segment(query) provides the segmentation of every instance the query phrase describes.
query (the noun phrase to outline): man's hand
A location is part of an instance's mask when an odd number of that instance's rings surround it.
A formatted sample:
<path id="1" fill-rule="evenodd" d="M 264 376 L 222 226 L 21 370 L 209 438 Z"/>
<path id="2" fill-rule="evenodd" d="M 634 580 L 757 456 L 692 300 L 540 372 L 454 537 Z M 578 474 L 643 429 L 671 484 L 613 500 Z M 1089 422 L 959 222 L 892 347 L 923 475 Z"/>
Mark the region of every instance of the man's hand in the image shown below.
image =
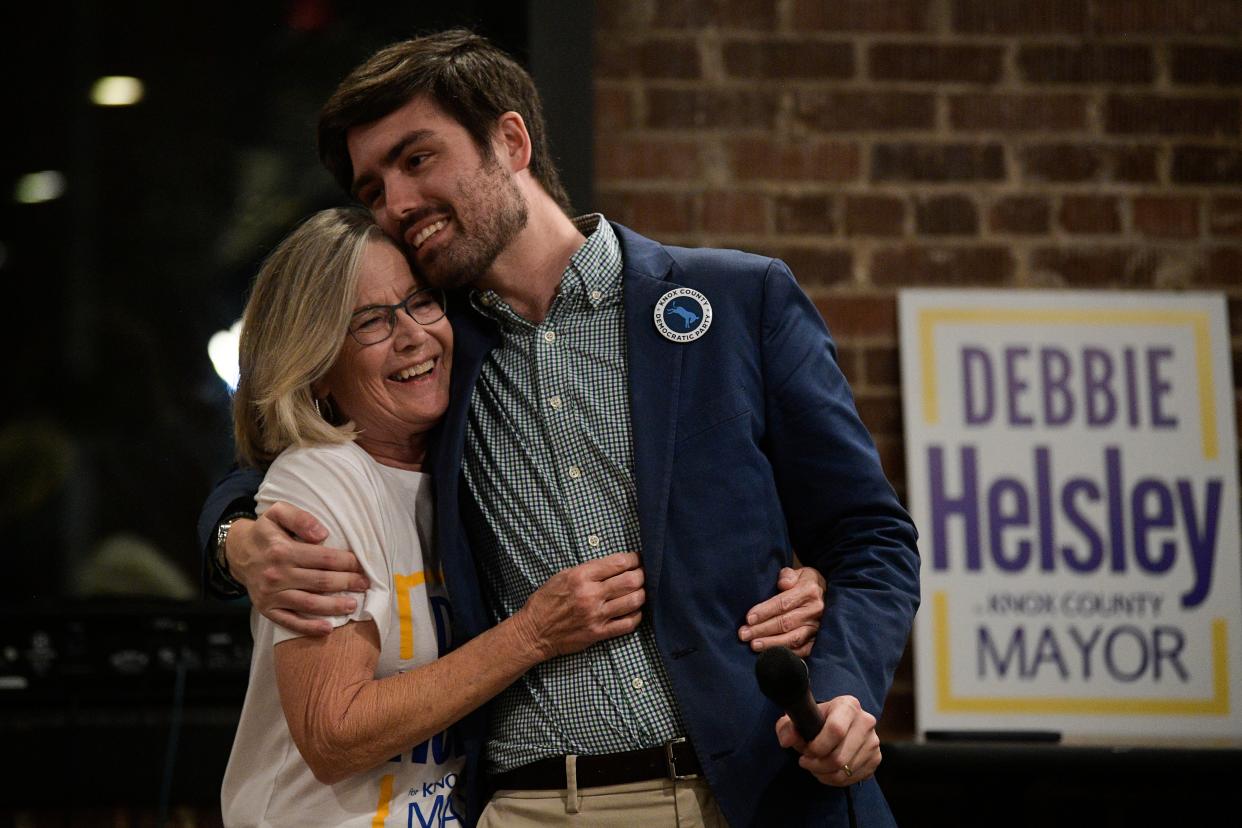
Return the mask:
<path id="1" fill-rule="evenodd" d="M 748 610 L 746 624 L 739 628 L 738 635 L 743 642 L 749 642 L 752 650 L 757 652 L 772 646 L 785 646 L 801 657 L 806 657 L 811 651 L 825 606 L 823 599 L 826 583 L 822 575 L 817 569 L 808 566 L 796 569 L 786 567 L 781 570 L 777 583 L 778 594 Z"/>
<path id="2" fill-rule="evenodd" d="M 632 632 L 641 620 L 640 609 L 645 600 L 644 575 L 637 553 L 617 553 L 558 572 L 536 591 L 514 617 L 525 640 L 531 644 L 543 661 L 554 656 L 580 651 L 599 641 Z"/>
<path id="3" fill-rule="evenodd" d="M 353 597 L 331 593 L 364 592 L 370 585 L 351 551 L 320 547 L 328 533 L 312 515 L 287 503 L 275 503 L 256 520 L 237 520 L 229 530 L 225 550 L 230 574 L 245 587 L 255 608 L 273 622 L 304 635 L 322 635 L 332 631 L 331 622 L 304 618 L 299 613 L 315 616 L 345 615 L 353 611 L 357 602 Z"/>
<path id="4" fill-rule="evenodd" d="M 881 760 L 880 742 L 875 729 L 876 718 L 861 708 L 859 701 L 853 696 L 843 695 L 818 705 L 826 721 L 819 734 L 808 744 L 799 736 L 788 715 L 782 716 L 776 723 L 777 738 L 782 747 L 792 747 L 802 755 L 798 763 L 811 773 L 823 784 L 844 787 L 863 781 L 873 775 Z"/>

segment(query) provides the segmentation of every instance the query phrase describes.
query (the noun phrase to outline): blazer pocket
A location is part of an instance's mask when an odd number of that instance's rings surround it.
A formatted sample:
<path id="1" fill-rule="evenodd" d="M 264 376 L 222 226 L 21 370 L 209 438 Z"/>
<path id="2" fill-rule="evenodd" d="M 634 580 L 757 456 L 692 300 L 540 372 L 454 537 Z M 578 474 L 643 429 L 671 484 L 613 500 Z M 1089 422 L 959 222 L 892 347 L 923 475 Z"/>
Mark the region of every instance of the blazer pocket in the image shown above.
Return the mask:
<path id="1" fill-rule="evenodd" d="M 750 408 L 740 388 L 733 388 L 702 401 L 683 401 L 683 409 L 678 418 L 676 442 L 680 442 L 703 433 L 725 422 L 739 418 L 749 413 Z"/>

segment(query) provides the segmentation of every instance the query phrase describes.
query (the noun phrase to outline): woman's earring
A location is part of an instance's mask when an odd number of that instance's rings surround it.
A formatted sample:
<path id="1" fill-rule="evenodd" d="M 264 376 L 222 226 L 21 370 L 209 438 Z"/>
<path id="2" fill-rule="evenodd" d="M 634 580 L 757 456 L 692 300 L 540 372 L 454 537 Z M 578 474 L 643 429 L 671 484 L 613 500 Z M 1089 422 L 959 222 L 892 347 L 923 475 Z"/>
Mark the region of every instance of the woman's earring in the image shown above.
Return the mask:
<path id="1" fill-rule="evenodd" d="M 313 398 L 313 404 L 317 414 L 328 423 L 332 423 L 334 416 L 334 411 L 329 400 L 325 398 L 321 400 L 317 398 Z"/>

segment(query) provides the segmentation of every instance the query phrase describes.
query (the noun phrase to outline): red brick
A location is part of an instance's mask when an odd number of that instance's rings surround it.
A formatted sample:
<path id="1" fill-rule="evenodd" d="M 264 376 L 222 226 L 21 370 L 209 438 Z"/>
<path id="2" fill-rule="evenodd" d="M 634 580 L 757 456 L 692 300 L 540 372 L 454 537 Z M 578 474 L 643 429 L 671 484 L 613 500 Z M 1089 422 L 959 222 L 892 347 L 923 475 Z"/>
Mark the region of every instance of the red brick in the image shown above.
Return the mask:
<path id="1" fill-rule="evenodd" d="M 1045 234 L 1049 231 L 1051 209 L 1049 200 L 1045 197 L 1033 196 L 1012 196 L 999 199 L 992 207 L 989 217 L 989 227 L 992 232 L 1022 234 Z"/>
<path id="2" fill-rule="evenodd" d="M 786 263 L 794 274 L 799 284 L 805 287 L 820 286 L 831 286 L 853 281 L 853 253 L 845 249 L 795 246 L 779 247 L 774 254 Z"/>
<path id="3" fill-rule="evenodd" d="M 1238 98 L 1200 97 L 1174 97 L 1151 95 L 1110 95 L 1106 102 L 1105 113 L 1106 130 L 1111 133 L 1128 134 L 1140 134 L 1222 136 L 1237 136 L 1241 120 Z"/>
<path id="4" fill-rule="evenodd" d="M 868 63 L 870 78 L 878 80 L 907 80 L 927 82 L 947 81 L 977 83 L 995 83 L 1000 79 L 1002 71 L 1002 46 L 946 45 L 919 43 L 876 43 L 868 51 Z"/>
<path id="5" fill-rule="evenodd" d="M 970 130 L 1041 132 L 1084 130 L 1087 123 L 1087 97 L 1080 95 L 1020 94 L 968 94 L 950 96 L 950 122 L 954 129 Z"/>
<path id="6" fill-rule="evenodd" d="M 1144 236 L 1160 238 L 1193 238 L 1199 235 L 1199 200 L 1191 197 L 1157 196 L 1137 196 L 1132 201 L 1132 213 L 1134 228 Z"/>
<path id="7" fill-rule="evenodd" d="M 884 32 L 888 31 L 903 32 L 926 31 L 929 27 L 929 7 L 932 0 L 830 0 L 795 0 L 792 15 L 793 30 L 801 32 L 814 31 Z"/>
<path id="8" fill-rule="evenodd" d="M 595 86 L 594 115 L 596 134 L 606 134 L 626 130 L 635 125 L 632 97 L 629 88 L 611 87 L 598 82 Z"/>
<path id="9" fill-rule="evenodd" d="M 1175 46 L 1171 48 L 1170 63 L 1170 75 L 1175 83 L 1198 84 L 1235 85 L 1242 84 L 1242 48 L 1210 46 Z"/>
<path id="10" fill-rule="evenodd" d="M 693 79 L 701 76 L 700 57 L 696 42 L 688 37 L 641 39 L 630 37 L 604 36 L 596 39 L 594 58 L 596 78 L 608 79 L 642 78 L 661 79 Z"/>
<path id="11" fill-rule="evenodd" d="M 814 130 L 825 132 L 922 129 L 929 130 L 935 128 L 936 104 L 934 94 L 913 92 L 797 90 L 796 95 L 796 113 L 799 121 Z"/>
<path id="12" fill-rule="evenodd" d="M 643 78 L 667 78 L 690 79 L 697 78 L 701 76 L 700 56 L 697 44 L 693 40 L 664 38 L 644 42 L 641 47 L 639 65 Z"/>
<path id="13" fill-rule="evenodd" d="M 690 232 L 693 228 L 693 200 L 685 193 L 641 192 L 605 192 L 596 195 L 601 210 L 610 218 L 640 232 L 656 234 Z"/>
<path id="14" fill-rule="evenodd" d="M 828 43 L 809 40 L 786 41 L 737 41 L 726 43 L 723 48 L 723 60 L 727 74 L 733 77 L 776 79 L 794 78 L 845 79 L 853 77 L 855 72 L 853 44 L 845 42 Z"/>
<path id="15" fill-rule="evenodd" d="M 900 386 L 900 363 L 899 352 L 896 347 L 883 346 L 865 347 L 863 354 L 864 374 L 867 386 L 891 387 L 896 388 Z"/>
<path id="16" fill-rule="evenodd" d="M 890 436 L 901 435 L 903 418 L 900 396 L 894 392 L 882 393 L 863 391 L 856 395 L 855 402 L 860 418 L 871 433 Z"/>
<path id="17" fill-rule="evenodd" d="M 638 30 L 650 28 L 652 20 L 652 6 L 645 0 L 610 0 L 610 2 L 599 4 L 595 10 L 595 29 L 597 33 Z"/>
<path id="18" fill-rule="evenodd" d="M 769 128 L 773 126 L 779 102 L 777 96 L 766 91 L 752 90 L 688 89 L 648 88 L 646 92 L 647 102 L 647 125 L 654 128 Z"/>
<path id="19" fill-rule="evenodd" d="M 835 233 L 835 223 L 833 215 L 834 199 L 825 195 L 809 195 L 807 196 L 783 196 L 776 198 L 774 202 L 777 232 L 781 234 L 806 234 L 831 235 Z"/>
<path id="20" fill-rule="evenodd" d="M 1178 146 L 1173 149 L 1171 172 L 1173 182 L 1185 184 L 1230 185 L 1242 184 L 1242 150 L 1231 147 L 1199 146 Z"/>
<path id="21" fill-rule="evenodd" d="M 836 361 L 850 387 L 856 386 L 862 382 L 861 350 L 843 343 L 837 341 Z"/>
<path id="22" fill-rule="evenodd" d="M 1155 258 L 1139 249 L 1133 248 L 1039 248 L 1032 253 L 1031 269 L 1046 271 L 1059 277 L 1068 287 L 1115 288 L 1125 287 L 1129 288 L 1152 287 L 1154 282 Z"/>
<path id="23" fill-rule="evenodd" d="M 762 234 L 767 232 L 767 198 L 757 193 L 730 191 L 714 191 L 704 193 L 702 200 L 702 217 L 703 229 L 709 232 L 748 234 Z"/>
<path id="24" fill-rule="evenodd" d="M 606 138 L 596 140 L 595 162 L 597 179 L 694 179 L 701 175 L 698 141 L 659 141 L 651 140 L 611 141 Z"/>
<path id="25" fill-rule="evenodd" d="M 856 179 L 860 172 L 860 151 L 856 145 L 848 143 L 816 141 L 779 142 L 761 138 L 731 140 L 726 144 L 734 177 L 741 181 L 764 180 L 783 180 L 843 182 Z"/>
<path id="26" fill-rule="evenodd" d="M 1209 204 L 1209 216 L 1208 223 L 1210 232 L 1214 235 L 1231 237 L 1242 236 L 1242 196 L 1223 196 L 1213 198 Z M 1241 327 L 1234 330 L 1242 331 Z"/>
<path id="27" fill-rule="evenodd" d="M 1087 45 L 1044 45 L 1019 47 L 1017 64 L 1025 81 L 1040 83 L 1151 83 L 1156 75 L 1151 47 L 1144 46 L 1120 46 L 1091 44 Z"/>
<path id="28" fill-rule="evenodd" d="M 871 176 L 873 181 L 915 181 L 934 182 L 957 181 L 999 181 L 1005 178 L 1004 150 L 1000 144 L 916 144 L 912 143 L 882 144 L 873 146 Z"/>
<path id="29" fill-rule="evenodd" d="M 1101 181 L 1117 181 L 1131 183 L 1155 182 L 1158 176 L 1157 163 L 1157 149 L 1153 146 L 1112 146 L 1081 144 L 1038 144 L 1025 147 L 1019 157 L 1024 179 L 1034 181 L 1073 182 L 1096 180 Z"/>
<path id="30" fill-rule="evenodd" d="M 1008 282 L 1014 272 L 1014 262 L 1010 249 L 1000 246 L 954 247 L 908 246 L 878 250 L 872 255 L 871 283 L 885 287 L 934 286 L 999 286 Z"/>
<path id="31" fill-rule="evenodd" d="M 705 28 L 734 29 L 768 31 L 774 29 L 777 21 L 775 4 L 761 0 L 662 0 L 655 4 L 655 17 L 652 25 L 658 28 L 688 28 L 696 31 Z"/>
<path id="32" fill-rule="evenodd" d="M 1072 196 L 1068 195 L 1063 197 L 1058 215 L 1059 224 L 1068 232 L 1078 234 L 1107 234 L 1120 232 L 1121 226 L 1118 198 L 1105 196 Z"/>
<path id="33" fill-rule="evenodd" d="M 904 231 L 905 204 L 900 198 L 874 195 L 849 195 L 845 201 L 845 233 L 849 236 L 901 236 Z"/>
<path id="34" fill-rule="evenodd" d="M 890 340 L 896 338 L 897 316 L 895 296 L 889 295 L 833 295 L 816 298 L 815 304 L 828 325 L 834 337 L 838 339 L 853 337 L 876 337 Z"/>
<path id="35" fill-rule="evenodd" d="M 1242 247 L 1219 247 L 1210 251 L 1208 255 L 1207 267 L 1205 271 L 1197 274 L 1196 284 L 1200 287 L 1225 288 L 1237 289 L 1242 283 Z"/>
<path id="36" fill-rule="evenodd" d="M 1007 2 L 995 0 L 952 0 L 952 22 L 954 31 L 976 34 L 1081 34 L 1087 30 L 1090 6 L 1082 0 L 1050 0 Z"/>
<path id="37" fill-rule="evenodd" d="M 1170 34 L 1206 34 L 1223 36 L 1242 33 L 1242 5 L 1235 0 L 1094 0 L 1095 28 L 1099 33 L 1108 35 L 1125 34 L 1152 34 L 1166 36 Z"/>
<path id="38" fill-rule="evenodd" d="M 916 233 L 927 235 L 977 235 L 979 228 L 978 212 L 972 199 L 963 195 L 939 195 L 915 199 Z"/>

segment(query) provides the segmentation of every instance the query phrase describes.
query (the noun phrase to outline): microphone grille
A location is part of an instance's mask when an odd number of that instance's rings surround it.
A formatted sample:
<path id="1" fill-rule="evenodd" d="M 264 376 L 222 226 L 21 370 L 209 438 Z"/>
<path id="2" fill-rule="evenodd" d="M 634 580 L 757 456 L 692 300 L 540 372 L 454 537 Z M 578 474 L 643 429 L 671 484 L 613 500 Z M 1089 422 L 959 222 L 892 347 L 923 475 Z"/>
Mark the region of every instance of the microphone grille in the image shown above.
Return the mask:
<path id="1" fill-rule="evenodd" d="M 809 684 L 809 676 L 807 667 L 804 661 L 786 647 L 775 647 L 763 651 L 757 659 L 755 669 L 757 681 L 763 694 L 782 708 L 788 708 L 806 694 Z"/>

